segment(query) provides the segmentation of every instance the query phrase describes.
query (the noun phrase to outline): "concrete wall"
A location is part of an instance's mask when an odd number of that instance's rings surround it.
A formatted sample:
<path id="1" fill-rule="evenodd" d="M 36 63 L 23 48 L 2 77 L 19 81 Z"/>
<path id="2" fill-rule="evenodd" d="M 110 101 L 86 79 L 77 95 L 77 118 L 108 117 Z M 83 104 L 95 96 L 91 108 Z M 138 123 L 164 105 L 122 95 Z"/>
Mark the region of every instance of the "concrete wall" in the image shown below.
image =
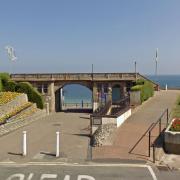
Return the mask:
<path id="1" fill-rule="evenodd" d="M 130 105 L 140 105 L 141 103 L 141 98 L 140 91 L 131 91 L 130 94 Z"/>
<path id="2" fill-rule="evenodd" d="M 117 123 L 117 127 L 121 126 L 121 124 L 125 122 L 125 120 L 129 118 L 131 115 L 131 109 L 129 109 L 129 110 L 122 114 L 121 116 L 117 117 L 117 121 L 116 119 Z"/>
<path id="3" fill-rule="evenodd" d="M 165 150 L 167 153 L 180 154 L 180 132 L 174 132 L 169 130 L 172 124 L 173 120 L 172 121 L 166 130 L 164 134 L 164 146 Z"/>
<path id="4" fill-rule="evenodd" d="M 1 106 L 0 107 L 0 117 L 2 117 L 8 113 L 11 112 L 18 107 L 23 105 L 24 104 L 28 102 L 28 99 L 26 94 L 22 94 L 18 96 L 13 100 Z"/>
<path id="5" fill-rule="evenodd" d="M 93 119 L 93 117 L 91 117 L 91 134 L 95 134 L 94 133 L 101 125 L 108 124 L 115 124 L 116 127 L 118 127 L 122 125 L 125 121 L 127 119 L 131 116 L 131 109 L 128 110 L 121 115 L 117 117 L 108 116 L 100 117 L 95 117 L 96 121 L 98 121 L 102 123 L 100 124 L 94 124 L 92 123 Z"/>

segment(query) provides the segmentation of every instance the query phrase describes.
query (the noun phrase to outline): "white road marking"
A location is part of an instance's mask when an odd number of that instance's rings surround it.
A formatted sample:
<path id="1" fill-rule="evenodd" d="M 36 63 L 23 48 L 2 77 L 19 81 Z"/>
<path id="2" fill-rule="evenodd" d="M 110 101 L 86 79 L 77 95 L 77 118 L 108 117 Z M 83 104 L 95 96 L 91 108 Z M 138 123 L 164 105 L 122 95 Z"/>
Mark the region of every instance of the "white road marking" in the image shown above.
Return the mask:
<path id="1" fill-rule="evenodd" d="M 151 174 L 153 180 L 157 180 L 157 178 L 151 166 L 150 165 L 142 164 L 102 164 L 104 163 L 100 164 L 93 163 L 91 164 L 84 164 L 72 163 L 74 164 L 69 163 L 55 162 L 57 163 L 47 162 L 37 162 L 21 163 L 23 164 L 19 163 L 20 164 L 16 163 L 4 162 L 0 162 L 0 165 L 3 166 L 3 165 L 6 166 L 13 166 L 17 167 L 30 166 L 61 166 L 78 167 L 129 167 L 134 168 L 132 167 L 137 168 L 147 168 L 150 173 L 150 176 Z"/>
<path id="2" fill-rule="evenodd" d="M 152 176 L 153 180 L 157 180 L 157 178 L 151 166 L 147 166 L 147 167 L 149 171 Z"/>
<path id="3" fill-rule="evenodd" d="M 85 175 L 79 175 L 77 179 L 77 180 L 81 180 L 85 179 L 90 180 L 94 180 L 96 179 L 91 176 Z"/>
<path id="4" fill-rule="evenodd" d="M 49 179 L 53 179 L 57 178 L 57 174 L 42 174 L 40 180 Z"/>
<path id="5" fill-rule="evenodd" d="M 13 180 L 15 178 L 19 178 L 19 180 L 24 180 L 25 176 L 26 175 L 22 174 L 18 173 L 20 174 L 14 174 L 10 176 L 7 180 Z"/>
<path id="6" fill-rule="evenodd" d="M 28 180 L 32 180 L 32 179 L 34 175 L 33 173 L 30 173 L 27 179 Z"/>

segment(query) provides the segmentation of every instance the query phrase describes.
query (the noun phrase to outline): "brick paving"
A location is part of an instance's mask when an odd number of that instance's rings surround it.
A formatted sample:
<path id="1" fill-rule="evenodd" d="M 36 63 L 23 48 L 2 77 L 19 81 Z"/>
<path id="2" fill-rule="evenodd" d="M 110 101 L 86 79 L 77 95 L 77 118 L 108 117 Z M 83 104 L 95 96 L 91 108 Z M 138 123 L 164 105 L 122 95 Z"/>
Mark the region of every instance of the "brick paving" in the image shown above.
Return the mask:
<path id="1" fill-rule="evenodd" d="M 152 124 L 152 123 L 156 122 L 165 109 L 167 108 L 171 110 L 176 100 L 178 95 L 180 95 L 180 91 L 176 90 L 170 90 L 168 91 L 162 91 L 156 92 L 154 97 L 153 97 L 135 110 L 130 118 L 128 118 L 124 124 L 118 128 L 114 134 L 113 142 L 111 146 L 95 147 L 94 147 L 92 151 L 93 159 L 129 159 L 148 160 L 148 135 L 146 134 L 133 150 L 130 154 L 130 151 L 135 145 L 138 141 Z M 158 134 L 158 127 L 157 127 L 153 130 L 152 135 L 152 139 L 156 138 Z M 165 116 L 164 118 L 164 123 L 165 121 Z"/>

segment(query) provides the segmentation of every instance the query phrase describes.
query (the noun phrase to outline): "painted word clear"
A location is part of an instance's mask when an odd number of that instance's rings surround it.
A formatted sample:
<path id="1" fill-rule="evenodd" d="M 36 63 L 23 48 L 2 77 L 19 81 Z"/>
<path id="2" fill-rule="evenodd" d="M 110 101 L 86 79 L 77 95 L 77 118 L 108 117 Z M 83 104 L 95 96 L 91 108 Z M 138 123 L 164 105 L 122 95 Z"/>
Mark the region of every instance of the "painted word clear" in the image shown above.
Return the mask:
<path id="1" fill-rule="evenodd" d="M 30 173 L 29 175 L 25 175 L 21 173 L 16 173 L 18 174 L 14 174 L 8 177 L 7 180 L 34 180 L 33 178 L 35 177 L 34 173 Z M 61 180 L 59 179 L 58 179 L 58 175 L 56 174 L 41 174 L 40 179 L 38 180 L 47 180 L 51 179 L 54 180 L 52 179 Z M 78 175 L 77 178 L 77 180 L 95 180 L 95 178 L 91 176 L 87 175 Z M 65 175 L 64 179 L 62 180 L 71 180 L 71 176 L 69 175 Z"/>

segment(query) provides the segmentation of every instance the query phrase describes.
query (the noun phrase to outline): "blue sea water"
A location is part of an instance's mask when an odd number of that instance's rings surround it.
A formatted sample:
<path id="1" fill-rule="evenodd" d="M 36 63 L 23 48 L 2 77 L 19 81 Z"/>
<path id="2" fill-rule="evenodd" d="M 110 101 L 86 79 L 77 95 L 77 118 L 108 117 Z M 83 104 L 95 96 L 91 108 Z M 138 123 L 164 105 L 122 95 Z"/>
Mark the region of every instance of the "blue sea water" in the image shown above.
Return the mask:
<path id="1" fill-rule="evenodd" d="M 64 90 L 65 103 L 81 103 L 83 99 L 84 104 L 85 103 L 91 103 L 92 101 L 92 94 L 91 90 L 86 87 L 79 85 L 74 84 L 72 85 L 66 85 L 63 90 Z M 166 85 L 166 83 L 169 88 L 180 88 L 180 75 L 157 75 L 159 76 L 151 75 L 145 75 L 145 76 L 153 81 L 157 82 L 160 86 L 161 88 L 165 88 Z"/>
<path id="2" fill-rule="evenodd" d="M 156 75 L 158 76 L 152 75 L 149 75 L 145 76 L 152 80 L 156 82 L 160 85 L 161 88 L 165 88 L 166 85 L 166 83 L 169 88 L 180 88 L 180 75 Z"/>
<path id="3" fill-rule="evenodd" d="M 86 87 L 81 85 L 74 84 L 72 85 L 67 85 L 63 88 L 64 96 L 64 102 L 67 103 L 81 103 L 83 101 L 85 103 L 91 103 L 92 101 L 92 94 L 91 90 Z"/>

